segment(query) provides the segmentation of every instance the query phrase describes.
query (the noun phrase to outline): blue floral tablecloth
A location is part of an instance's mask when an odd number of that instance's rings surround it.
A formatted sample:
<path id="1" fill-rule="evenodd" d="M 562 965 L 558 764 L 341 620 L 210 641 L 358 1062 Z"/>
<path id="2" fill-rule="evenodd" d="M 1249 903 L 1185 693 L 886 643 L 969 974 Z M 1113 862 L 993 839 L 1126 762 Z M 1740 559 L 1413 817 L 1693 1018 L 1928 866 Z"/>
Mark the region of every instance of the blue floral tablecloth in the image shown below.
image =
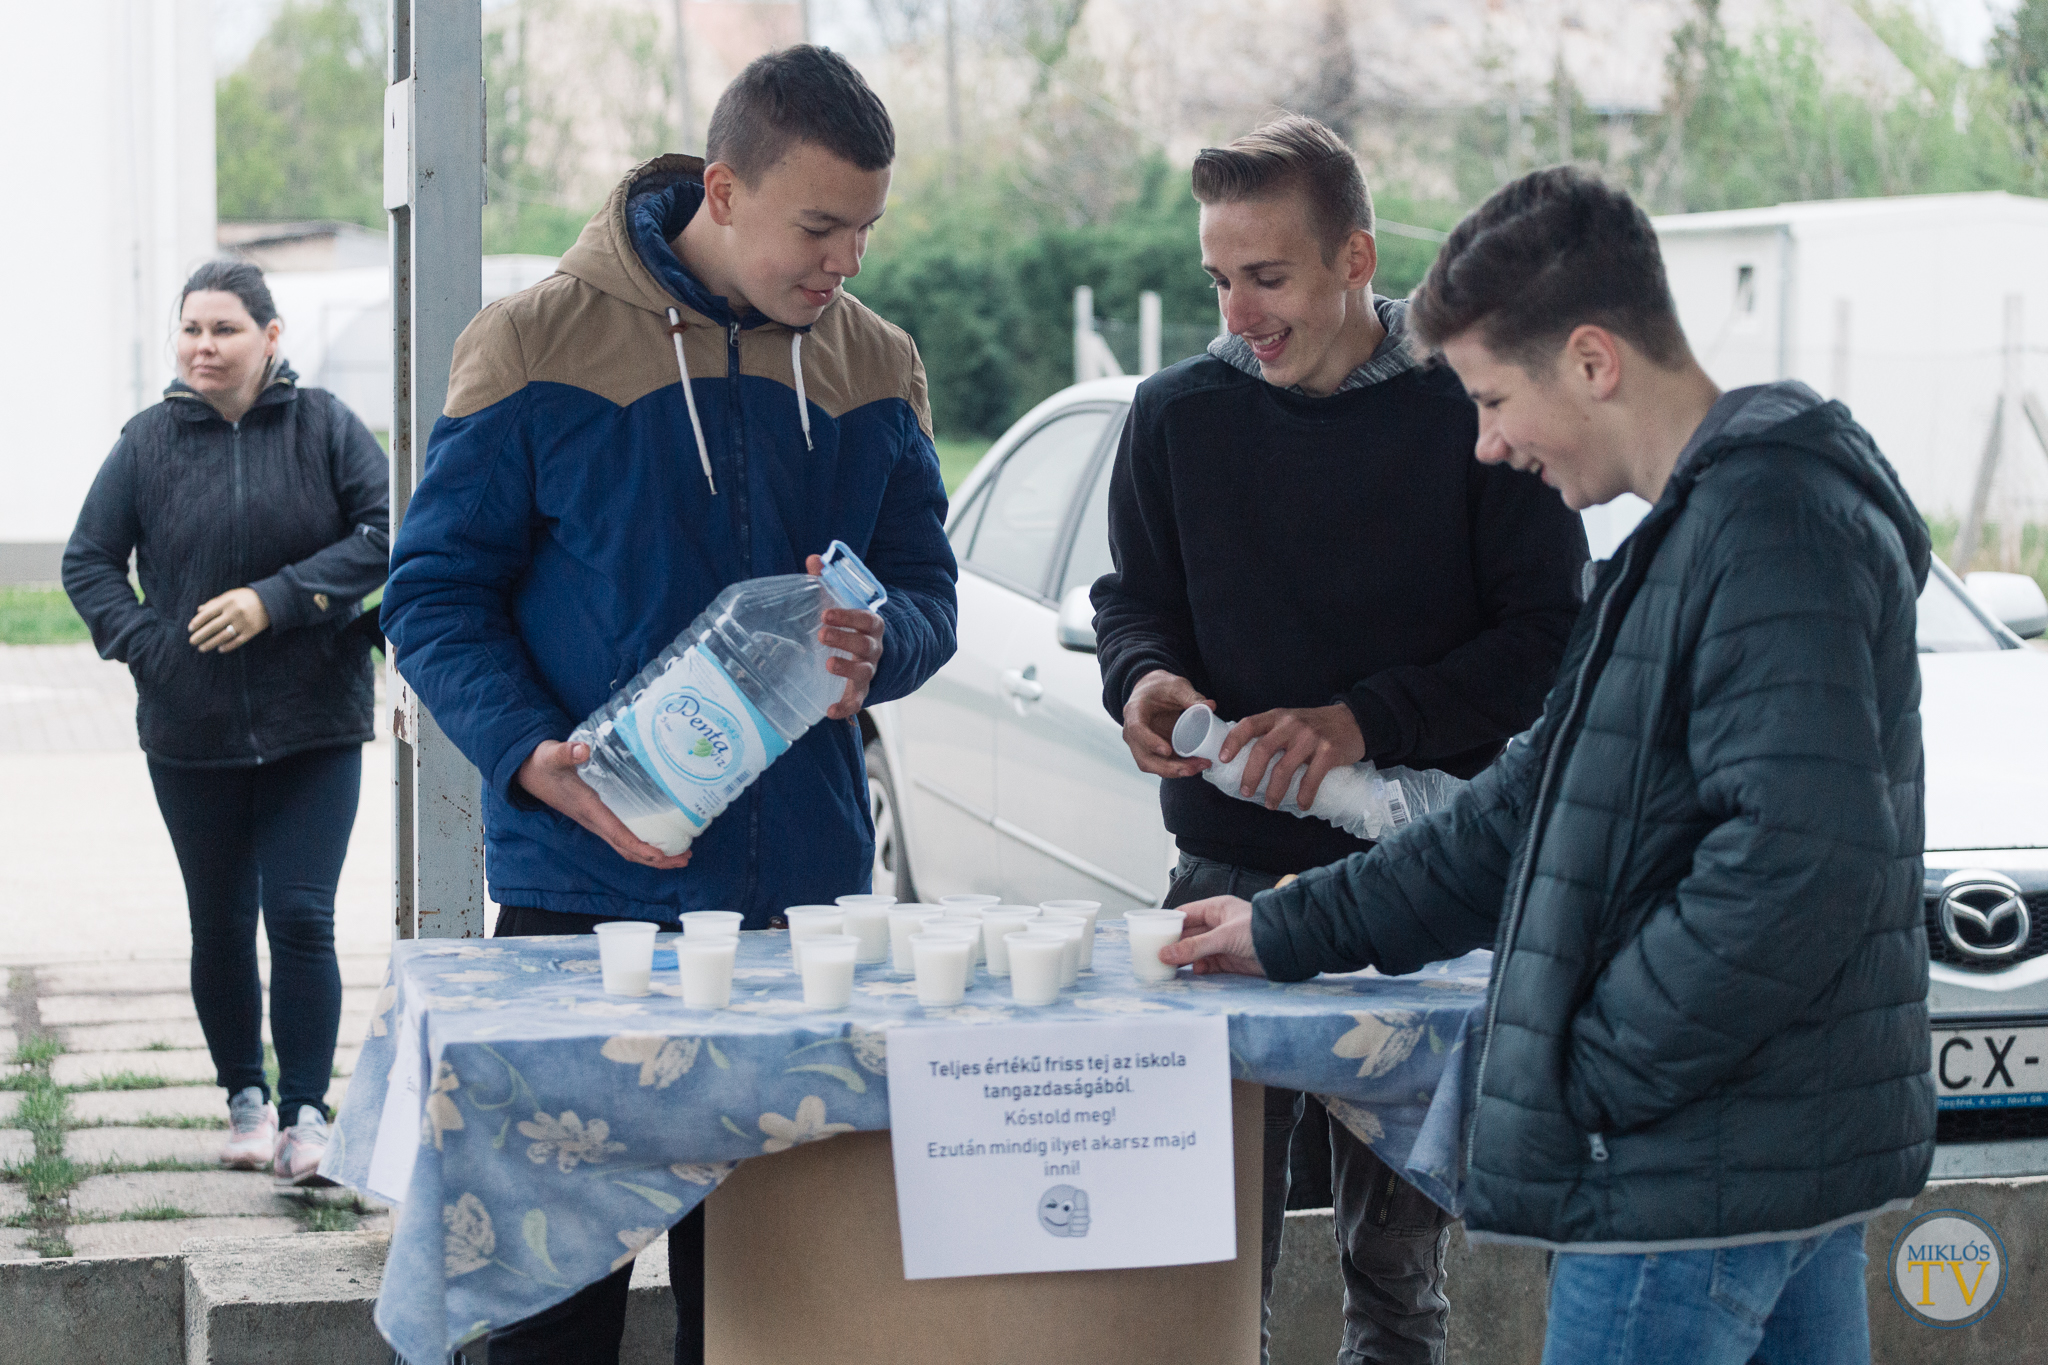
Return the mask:
<path id="1" fill-rule="evenodd" d="M 1091 971 L 1055 1005 L 1029 1009 L 1010 1001 L 1007 981 L 978 974 L 961 1006 L 926 1010 L 889 966 L 859 967 L 852 1007 L 831 1013 L 806 1008 L 784 932 L 743 934 L 729 1010 L 683 1008 L 670 951 L 656 950 L 656 993 L 632 1000 L 603 994 L 594 936 L 398 943 L 322 1171 L 400 1205 L 375 1318 L 381 1331 L 413 1365 L 441 1361 L 456 1344 L 533 1314 L 621 1267 L 693 1208 L 743 1159 L 849 1131 L 889 1128 L 885 1035 L 894 1028 L 1084 1019 L 1184 1011 L 1227 1015 L 1233 1077 L 1322 1094 L 1336 1116 L 1435 1201 L 1456 1211 L 1462 1118 L 1459 1058 L 1478 1022 L 1491 954 L 1482 952 L 1399 979 L 1367 973 L 1285 985 L 1238 977 L 1188 977 L 1147 987 L 1132 980 L 1121 922 L 1102 922 Z"/>

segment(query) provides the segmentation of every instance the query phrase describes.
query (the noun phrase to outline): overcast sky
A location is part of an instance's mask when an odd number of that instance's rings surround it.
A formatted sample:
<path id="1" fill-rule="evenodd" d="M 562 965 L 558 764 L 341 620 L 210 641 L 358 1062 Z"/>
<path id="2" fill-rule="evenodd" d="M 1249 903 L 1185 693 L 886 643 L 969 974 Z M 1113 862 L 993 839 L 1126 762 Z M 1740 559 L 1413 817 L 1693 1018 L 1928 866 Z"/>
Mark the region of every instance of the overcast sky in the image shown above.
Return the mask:
<path id="1" fill-rule="evenodd" d="M 1951 51 L 1970 63 L 1980 63 L 1997 19 L 2015 9 L 2020 0 L 1913 0 L 1936 24 Z M 238 66 L 264 30 L 283 0 L 213 0 L 215 70 L 223 75 Z M 813 28 L 819 40 L 856 55 L 875 42 L 869 8 L 862 0 L 812 0 Z M 494 8 L 510 0 L 482 0 L 486 8 Z"/>

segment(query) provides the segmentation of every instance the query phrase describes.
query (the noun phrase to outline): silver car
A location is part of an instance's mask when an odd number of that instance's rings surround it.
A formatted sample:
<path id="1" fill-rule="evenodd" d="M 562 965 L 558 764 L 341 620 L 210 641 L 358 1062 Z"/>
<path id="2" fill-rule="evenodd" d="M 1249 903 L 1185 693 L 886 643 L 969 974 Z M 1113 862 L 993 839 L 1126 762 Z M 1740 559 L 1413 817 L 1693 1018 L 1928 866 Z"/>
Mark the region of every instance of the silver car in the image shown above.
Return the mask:
<path id="1" fill-rule="evenodd" d="M 1106 510 L 1110 467 L 1135 377 L 1078 384 L 1039 404 L 994 444 L 955 496 L 947 532 L 961 563 L 958 654 L 915 695 L 862 713 L 877 839 L 876 887 L 906 900 L 979 890 L 1019 901 L 1072 896 L 1102 901 L 1108 913 L 1159 902 L 1175 853 L 1160 819 L 1156 778 L 1139 773 L 1101 700 L 1088 587 L 1110 567 Z M 2048 655 L 2019 638 L 2048 631 L 2048 604 L 2032 581 L 2013 575 L 1970 575 L 1998 615 L 1937 560 L 1919 603 L 1926 779 L 1926 907 L 1940 1138 L 1936 1177 L 2048 1173 Z M 1594 554 L 1605 556 L 1646 508 L 1630 498 L 1586 514 Z"/>

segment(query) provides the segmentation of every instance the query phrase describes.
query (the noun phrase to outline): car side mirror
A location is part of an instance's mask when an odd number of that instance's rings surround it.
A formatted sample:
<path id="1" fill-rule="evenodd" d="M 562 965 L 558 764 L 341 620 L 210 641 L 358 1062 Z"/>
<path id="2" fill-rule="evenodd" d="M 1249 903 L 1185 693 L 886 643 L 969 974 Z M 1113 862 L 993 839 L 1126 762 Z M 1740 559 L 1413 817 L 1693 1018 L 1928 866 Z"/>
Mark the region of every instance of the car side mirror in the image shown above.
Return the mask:
<path id="1" fill-rule="evenodd" d="M 1080 584 L 1069 590 L 1062 599 L 1059 607 L 1056 628 L 1057 643 L 1064 649 L 1089 654 L 1097 653 L 1097 640 L 1089 584 Z"/>
<path id="2" fill-rule="evenodd" d="M 2048 598 L 2037 581 L 2026 574 L 1980 571 L 1967 574 L 1966 581 L 1968 590 L 1981 606 L 2022 639 L 2036 638 L 2048 633 Z"/>

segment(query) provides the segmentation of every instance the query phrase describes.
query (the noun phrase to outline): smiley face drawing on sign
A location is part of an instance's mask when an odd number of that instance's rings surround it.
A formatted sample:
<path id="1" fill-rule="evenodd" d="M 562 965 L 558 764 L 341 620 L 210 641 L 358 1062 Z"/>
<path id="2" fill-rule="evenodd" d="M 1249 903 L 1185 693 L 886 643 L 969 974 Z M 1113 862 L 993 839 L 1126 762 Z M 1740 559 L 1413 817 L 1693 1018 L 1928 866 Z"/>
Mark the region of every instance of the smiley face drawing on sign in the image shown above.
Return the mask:
<path id="1" fill-rule="evenodd" d="M 1054 1237 L 1086 1237 L 1090 1222 L 1088 1197 L 1085 1191 L 1063 1184 L 1051 1188 L 1037 1201 L 1037 1218 L 1044 1230 Z"/>

